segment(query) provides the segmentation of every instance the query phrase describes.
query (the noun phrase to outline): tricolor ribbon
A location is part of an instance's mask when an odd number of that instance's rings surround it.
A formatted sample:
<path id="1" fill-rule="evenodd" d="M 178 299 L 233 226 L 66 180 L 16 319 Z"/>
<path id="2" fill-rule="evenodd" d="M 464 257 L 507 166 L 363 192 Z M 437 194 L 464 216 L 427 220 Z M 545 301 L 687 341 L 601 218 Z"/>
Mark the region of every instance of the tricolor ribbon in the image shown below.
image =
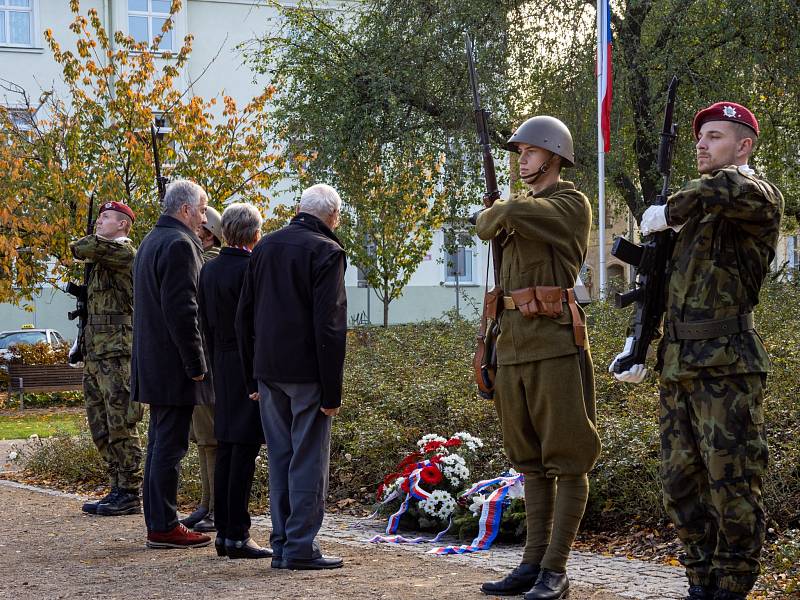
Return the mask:
<path id="1" fill-rule="evenodd" d="M 470 545 L 437 547 L 427 552 L 438 555 L 462 554 L 485 550 L 489 548 L 499 533 L 502 512 L 507 502 L 509 493 L 514 486 L 524 484 L 524 475 L 519 474 L 504 476 L 478 482 L 468 490 L 462 493 L 460 497 L 470 496 L 495 485 L 500 485 L 497 489 L 493 490 L 482 506 L 478 533 Z"/>

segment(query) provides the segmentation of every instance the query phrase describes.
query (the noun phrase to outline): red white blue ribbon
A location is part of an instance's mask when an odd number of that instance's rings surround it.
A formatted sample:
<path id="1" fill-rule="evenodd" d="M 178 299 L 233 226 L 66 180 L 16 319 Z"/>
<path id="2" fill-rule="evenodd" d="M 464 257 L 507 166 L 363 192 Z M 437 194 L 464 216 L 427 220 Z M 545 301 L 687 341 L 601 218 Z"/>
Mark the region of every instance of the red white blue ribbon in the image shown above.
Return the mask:
<path id="1" fill-rule="evenodd" d="M 499 532 L 502 515 L 511 488 L 515 485 L 524 483 L 524 475 L 518 474 L 510 476 L 503 476 L 479 482 L 474 485 L 468 490 L 462 493 L 459 497 L 468 497 L 492 486 L 499 485 L 497 489 L 493 490 L 482 506 L 478 533 L 471 544 L 467 545 L 438 547 L 431 549 L 428 553 L 439 555 L 460 554 L 470 553 L 488 549 L 492 544 Z"/>

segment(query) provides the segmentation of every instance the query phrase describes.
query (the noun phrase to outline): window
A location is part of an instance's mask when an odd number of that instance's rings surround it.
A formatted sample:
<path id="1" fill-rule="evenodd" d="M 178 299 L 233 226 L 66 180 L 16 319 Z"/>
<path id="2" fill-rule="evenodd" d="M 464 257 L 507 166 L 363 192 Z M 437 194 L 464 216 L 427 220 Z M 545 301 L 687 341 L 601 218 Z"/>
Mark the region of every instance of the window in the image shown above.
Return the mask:
<path id="1" fill-rule="evenodd" d="M 153 47 L 154 39 L 163 34 L 161 30 L 165 23 L 170 17 L 171 0 L 128 0 L 128 33 L 138 42 L 144 42 Z M 173 45 L 174 29 L 164 33 L 158 46 L 158 50 L 173 51 Z"/>
<path id="2" fill-rule="evenodd" d="M 32 47 L 34 38 L 34 4 L 36 0 L 0 0 L 0 45 L 24 47 Z"/>
<path id="3" fill-rule="evenodd" d="M 445 281 L 448 283 L 473 283 L 473 265 L 474 249 L 472 245 L 472 239 L 464 232 L 459 232 L 455 233 L 449 232 L 446 234 L 448 241 L 446 246 L 450 246 L 451 242 L 457 242 L 457 246 L 453 248 L 453 252 L 449 252 L 445 249 L 445 260 L 446 274 Z"/>

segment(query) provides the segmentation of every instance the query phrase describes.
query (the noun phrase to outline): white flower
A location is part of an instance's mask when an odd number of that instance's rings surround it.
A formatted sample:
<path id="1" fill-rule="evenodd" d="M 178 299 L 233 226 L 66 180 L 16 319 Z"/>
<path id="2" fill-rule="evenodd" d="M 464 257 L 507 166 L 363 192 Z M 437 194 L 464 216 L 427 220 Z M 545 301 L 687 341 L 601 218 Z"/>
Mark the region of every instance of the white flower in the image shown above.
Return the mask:
<path id="1" fill-rule="evenodd" d="M 447 439 L 440 436 L 436 434 L 427 434 L 417 441 L 417 446 L 422 450 L 429 442 L 436 441 L 443 443 L 447 441 Z"/>
<path id="2" fill-rule="evenodd" d="M 18 457 L 18 453 L 15 451 L 10 451 L 8 455 L 8 460 L 12 461 L 17 459 L 16 458 Z"/>
<path id="3" fill-rule="evenodd" d="M 460 456 L 456 454 L 453 454 L 442 457 L 440 467 L 444 476 L 455 486 L 459 485 L 461 481 L 465 481 L 469 479 L 470 475 L 470 471 L 466 466 L 465 460 Z"/>
<path id="4" fill-rule="evenodd" d="M 419 502 L 419 507 L 426 513 L 434 517 L 442 519 L 446 519 L 456 510 L 456 502 L 452 495 L 443 490 L 434 490 L 428 499 Z"/>
<path id="5" fill-rule="evenodd" d="M 466 432 L 457 432 L 451 437 L 456 438 L 461 440 L 464 446 L 468 449 L 473 452 L 484 445 L 482 439 L 472 435 Z"/>
<path id="6" fill-rule="evenodd" d="M 481 494 L 477 494 L 473 496 L 471 506 L 470 504 L 469 509 L 475 517 L 481 513 L 483 504 L 487 501 L 487 497 Z"/>

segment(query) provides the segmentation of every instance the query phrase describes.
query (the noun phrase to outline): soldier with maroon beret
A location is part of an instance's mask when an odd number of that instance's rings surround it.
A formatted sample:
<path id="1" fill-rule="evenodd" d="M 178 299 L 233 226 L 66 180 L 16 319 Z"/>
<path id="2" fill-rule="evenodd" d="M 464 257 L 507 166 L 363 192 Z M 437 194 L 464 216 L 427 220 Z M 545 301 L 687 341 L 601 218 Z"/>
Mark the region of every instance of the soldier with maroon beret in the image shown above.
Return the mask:
<path id="1" fill-rule="evenodd" d="M 659 345 L 660 371 L 660 425 L 664 503 L 685 548 L 684 564 L 689 582 L 689 600 L 744 600 L 755 583 L 760 569 L 759 559 L 765 533 L 765 519 L 760 484 L 767 465 L 768 453 L 765 435 L 763 401 L 769 357 L 754 327 L 753 313 L 764 278 L 775 255 L 784 203 L 780 191 L 747 164 L 759 135 L 759 124 L 751 111 L 736 102 L 718 102 L 698 112 L 693 122 L 699 178 L 688 182 L 663 205 L 649 207 L 642 216 L 641 228 L 643 235 L 671 228 L 678 232 L 670 264 L 663 337 Z M 643 364 L 614 376 L 621 381 L 639 383 L 647 373 Z"/>

